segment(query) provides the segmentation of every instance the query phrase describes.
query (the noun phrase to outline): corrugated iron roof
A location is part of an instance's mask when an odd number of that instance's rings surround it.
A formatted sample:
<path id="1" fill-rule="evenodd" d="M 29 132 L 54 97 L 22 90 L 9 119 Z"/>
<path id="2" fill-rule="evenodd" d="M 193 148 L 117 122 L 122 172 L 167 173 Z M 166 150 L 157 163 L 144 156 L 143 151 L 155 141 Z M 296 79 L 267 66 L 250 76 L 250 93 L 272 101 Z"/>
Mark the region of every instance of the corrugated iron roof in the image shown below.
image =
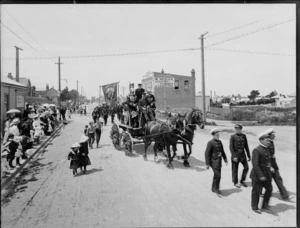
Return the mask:
<path id="1" fill-rule="evenodd" d="M 26 87 L 28 86 L 24 86 L 24 85 L 9 78 L 5 76 L 2 76 L 1 74 L 1 83 L 4 83 L 13 85 L 22 87 Z"/>

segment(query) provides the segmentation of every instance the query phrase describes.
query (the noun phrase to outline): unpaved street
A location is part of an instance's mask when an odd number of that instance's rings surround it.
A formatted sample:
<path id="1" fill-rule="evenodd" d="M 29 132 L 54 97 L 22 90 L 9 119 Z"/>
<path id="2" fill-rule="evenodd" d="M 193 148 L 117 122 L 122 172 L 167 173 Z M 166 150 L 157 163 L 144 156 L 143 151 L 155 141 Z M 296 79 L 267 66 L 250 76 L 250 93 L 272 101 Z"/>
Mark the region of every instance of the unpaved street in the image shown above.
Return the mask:
<path id="1" fill-rule="evenodd" d="M 211 169 L 206 170 L 205 166 L 204 153 L 207 141 L 212 138 L 209 134 L 210 126 L 203 130 L 198 129 L 194 138 L 193 153 L 189 159 L 191 167 L 186 169 L 178 159 L 173 162 L 174 170 L 167 169 L 164 163 L 165 157 L 159 152 L 159 163 L 154 162 L 152 150 L 152 145 L 148 150 L 148 161 L 143 161 L 144 144 L 135 145 L 133 156 L 125 156 L 125 152 L 116 150 L 112 145 L 109 135 L 111 124 L 104 127 L 100 143 L 100 148 L 90 150 L 90 157 L 92 165 L 87 167 L 88 171 L 86 175 L 81 174 L 73 178 L 67 157 L 71 145 L 80 139 L 85 125 L 91 120 L 90 116 L 81 116 L 75 115 L 73 121 L 66 126 L 61 135 L 54 140 L 46 149 L 40 157 L 32 163 L 29 169 L 25 170 L 16 190 L 2 205 L 2 227 L 9 228 L 26 227 L 30 228 L 37 227 L 49 228 L 60 227 L 69 228 L 74 227 L 169 227 L 178 226 L 182 227 L 217 226 L 296 226 L 296 127 L 276 127 L 277 137 L 275 142 L 277 159 L 284 184 L 292 196 L 290 201 L 282 201 L 277 187 L 273 182 L 273 193 L 270 203 L 273 213 L 256 214 L 251 209 L 251 182 L 248 176 L 247 183 L 250 187 L 238 189 L 234 187 L 231 181 L 231 162 L 226 166 L 223 162 L 221 185 L 222 197 L 211 192 L 211 185 L 213 173 Z M 259 143 L 255 135 L 269 127 L 245 127 L 251 151 Z M 223 132 L 221 136 L 227 157 L 230 162 L 229 139 L 230 133 Z M 178 145 L 178 155 L 182 154 L 182 146 Z"/>

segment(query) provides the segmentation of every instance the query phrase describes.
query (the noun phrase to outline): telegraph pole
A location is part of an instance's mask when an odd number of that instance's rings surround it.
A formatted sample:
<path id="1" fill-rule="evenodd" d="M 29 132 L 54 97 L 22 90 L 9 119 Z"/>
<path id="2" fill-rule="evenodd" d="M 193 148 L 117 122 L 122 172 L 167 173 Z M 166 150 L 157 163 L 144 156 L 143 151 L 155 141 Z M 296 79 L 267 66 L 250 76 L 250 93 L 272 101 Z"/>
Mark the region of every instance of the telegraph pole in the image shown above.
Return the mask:
<path id="1" fill-rule="evenodd" d="M 19 50 L 23 50 L 22 51 L 24 50 L 16 46 L 14 46 L 16 49 L 16 81 L 19 82 Z"/>
<path id="2" fill-rule="evenodd" d="M 58 75 L 59 79 L 58 77 L 59 85 L 59 90 L 58 103 L 60 111 L 60 121 L 61 119 L 61 101 L 60 97 L 61 93 L 61 72 L 60 65 L 64 63 L 61 63 L 60 61 L 60 57 L 59 55 L 58 61 L 59 62 L 54 64 L 58 64 Z"/>
<path id="3" fill-rule="evenodd" d="M 203 105 L 203 119 L 205 124 L 206 120 L 206 114 L 205 97 L 205 79 L 204 62 L 204 36 L 209 32 L 205 32 L 207 33 L 202 34 L 200 38 L 198 39 L 201 39 L 201 58 L 202 62 L 201 60 L 202 70 L 202 89 Z"/>

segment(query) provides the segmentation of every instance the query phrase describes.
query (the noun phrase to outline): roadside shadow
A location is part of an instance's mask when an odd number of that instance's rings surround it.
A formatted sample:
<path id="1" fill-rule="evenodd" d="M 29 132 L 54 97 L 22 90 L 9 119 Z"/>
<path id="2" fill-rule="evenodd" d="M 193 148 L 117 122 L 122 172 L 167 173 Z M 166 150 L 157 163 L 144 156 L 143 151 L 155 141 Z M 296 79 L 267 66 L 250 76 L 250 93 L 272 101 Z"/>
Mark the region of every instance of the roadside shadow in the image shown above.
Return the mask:
<path id="1" fill-rule="evenodd" d="M 113 145 L 111 144 L 100 144 L 99 142 L 99 147 L 97 148 L 102 148 L 105 147 Z M 96 148 L 95 147 L 95 149 L 96 149 Z"/>
<path id="2" fill-rule="evenodd" d="M 272 197 L 277 198 L 277 199 L 289 202 L 295 202 L 290 200 L 292 199 L 290 199 L 290 198 L 286 200 L 282 199 L 280 192 L 276 192 L 274 193 L 273 191 L 272 196 Z M 291 196 L 297 195 L 293 192 L 288 191 L 288 195 Z"/>
<path id="3" fill-rule="evenodd" d="M 270 208 L 272 212 L 272 213 L 269 214 L 273 214 L 277 216 L 278 216 L 278 213 L 282 213 L 289 210 L 296 210 L 296 207 L 295 206 L 283 203 L 278 203 L 280 204 L 277 204 L 273 206 L 270 207 Z"/>
<path id="4" fill-rule="evenodd" d="M 232 195 L 230 194 L 238 193 L 242 191 L 240 188 L 234 188 L 230 189 L 227 189 L 221 190 L 222 194 L 221 195 L 226 197 L 227 196 Z"/>
<path id="5" fill-rule="evenodd" d="M 100 172 L 104 170 L 102 168 L 98 169 L 96 168 L 92 168 L 94 169 L 87 170 L 85 175 L 87 175 L 92 174 L 96 172 Z"/>

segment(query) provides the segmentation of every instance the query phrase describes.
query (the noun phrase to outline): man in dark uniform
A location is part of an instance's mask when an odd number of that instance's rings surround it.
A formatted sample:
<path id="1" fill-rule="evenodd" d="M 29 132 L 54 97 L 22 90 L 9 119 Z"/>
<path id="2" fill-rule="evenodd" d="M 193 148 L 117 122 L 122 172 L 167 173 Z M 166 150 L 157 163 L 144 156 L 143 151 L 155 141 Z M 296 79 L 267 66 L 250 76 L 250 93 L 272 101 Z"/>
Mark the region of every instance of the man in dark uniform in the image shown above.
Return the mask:
<path id="1" fill-rule="evenodd" d="M 137 102 L 142 98 L 142 94 L 146 91 L 142 88 L 142 84 L 138 84 L 138 87 L 135 91 L 136 100 Z"/>
<path id="2" fill-rule="evenodd" d="M 272 192 L 272 183 L 271 185 L 272 177 L 272 173 L 270 172 L 275 172 L 271 165 L 271 155 L 268 148 L 270 143 L 270 139 L 268 133 L 263 132 L 257 136 L 261 144 L 255 148 L 252 153 L 252 163 L 253 167 L 250 174 L 250 178 L 252 179 L 252 185 L 251 206 L 253 211 L 257 213 L 261 213 L 260 209 L 258 208 L 260 192 L 262 187 L 266 189 L 264 196 L 262 208 L 264 210 L 269 210 L 268 206 L 269 202 Z"/>
<path id="3" fill-rule="evenodd" d="M 274 169 L 274 172 L 272 173 L 272 177 L 274 180 L 280 192 L 282 199 L 288 199 L 289 197 L 289 195 L 285 187 L 284 188 L 282 177 L 280 176 L 278 164 L 277 164 L 275 156 L 275 147 L 274 143 L 275 135 L 276 132 L 271 128 L 266 131 L 268 134 L 270 138 L 269 149 L 271 157 L 271 165 Z"/>
<path id="4" fill-rule="evenodd" d="M 107 121 L 109 112 L 109 107 L 106 102 L 103 102 L 102 109 L 102 114 L 104 121 L 104 125 L 106 126 L 107 125 Z"/>
<path id="5" fill-rule="evenodd" d="M 244 182 L 249 169 L 248 163 L 246 157 L 245 151 L 246 151 L 248 159 L 249 162 L 251 159 L 250 151 L 249 150 L 248 143 L 246 135 L 241 132 L 242 128 L 242 125 L 236 123 L 235 127 L 236 133 L 232 135 L 231 134 L 230 143 L 230 149 L 232 156 L 231 160 L 232 162 L 232 179 L 234 186 L 240 188 L 242 184 L 242 186 L 247 187 L 246 183 Z M 238 180 L 238 171 L 239 163 L 243 163 L 242 164 L 244 168 L 242 174 L 241 180 L 239 185 Z"/>
<path id="6" fill-rule="evenodd" d="M 212 185 L 212 192 L 214 192 L 218 194 L 221 194 L 219 188 L 221 177 L 222 157 L 227 166 L 227 164 L 228 164 L 226 155 L 224 151 L 222 143 L 219 139 L 220 136 L 219 129 L 212 129 L 211 132 L 213 139 L 208 142 L 207 145 L 205 153 L 206 168 L 209 169 L 210 166 L 212 168 L 214 173 Z"/>

